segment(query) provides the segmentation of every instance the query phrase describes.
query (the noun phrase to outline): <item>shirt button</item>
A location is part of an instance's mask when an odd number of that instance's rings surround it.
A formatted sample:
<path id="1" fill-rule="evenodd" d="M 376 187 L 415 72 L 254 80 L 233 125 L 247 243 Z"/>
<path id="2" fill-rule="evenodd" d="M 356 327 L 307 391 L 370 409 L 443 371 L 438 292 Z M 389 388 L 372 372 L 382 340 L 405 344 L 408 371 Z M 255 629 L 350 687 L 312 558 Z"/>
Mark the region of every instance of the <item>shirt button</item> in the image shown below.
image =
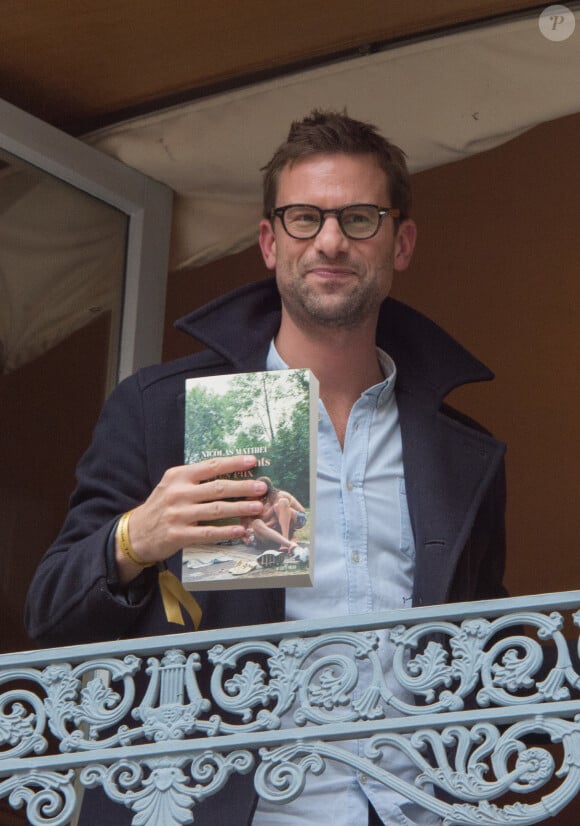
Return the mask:
<path id="1" fill-rule="evenodd" d="M 349 491 L 352 491 L 353 487 L 353 483 L 351 481 L 347 481 L 347 485 L 346 486 Z"/>
<path id="2" fill-rule="evenodd" d="M 368 780 L 368 776 L 364 773 L 360 775 L 360 781 L 362 785 L 366 784 Z"/>
<path id="3" fill-rule="evenodd" d="M 360 560 L 360 556 L 358 551 L 353 551 L 352 554 L 352 558 L 353 562 L 358 563 Z"/>

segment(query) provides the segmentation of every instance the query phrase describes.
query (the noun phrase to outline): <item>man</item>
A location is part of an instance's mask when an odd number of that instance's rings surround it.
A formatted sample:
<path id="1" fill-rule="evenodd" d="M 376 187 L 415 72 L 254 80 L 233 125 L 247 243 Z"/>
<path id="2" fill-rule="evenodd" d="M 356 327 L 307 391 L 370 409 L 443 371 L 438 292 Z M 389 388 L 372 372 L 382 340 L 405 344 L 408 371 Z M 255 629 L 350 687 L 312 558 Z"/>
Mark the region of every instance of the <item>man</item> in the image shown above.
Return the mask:
<path id="1" fill-rule="evenodd" d="M 316 112 L 296 123 L 264 171 L 264 212 L 259 239 L 264 260 L 277 279 L 247 286 L 191 314 L 178 325 L 208 345 L 202 354 L 143 371 L 119 386 L 105 407 L 91 447 L 78 467 L 78 484 L 63 532 L 42 561 L 30 591 L 27 610 L 28 633 L 52 644 L 163 633 L 176 630 L 166 622 L 151 563 L 165 559 L 174 571 L 180 570 L 180 547 L 208 540 L 219 541 L 240 537 L 243 526 L 203 528 L 200 521 L 229 515 L 243 520 L 263 514 L 264 482 L 214 480 L 216 474 L 247 468 L 254 460 L 236 456 L 183 467 L 183 385 L 187 376 L 241 371 L 309 367 L 319 379 L 321 396 L 319 432 L 317 570 L 314 589 L 212 592 L 196 594 L 203 611 L 202 628 L 344 614 L 503 595 L 504 529 L 503 446 L 473 423 L 444 405 L 443 397 L 460 383 L 490 379 L 492 374 L 430 321 L 388 298 L 394 273 L 407 268 L 414 250 L 417 229 L 410 216 L 409 180 L 403 153 L 379 135 L 373 127 L 337 113 Z M 196 824 L 351 824 L 432 822 L 400 795 L 379 789 L 354 773 L 330 765 L 292 805 L 272 808 L 261 800 L 254 815 L 255 798 L 249 778 L 235 778 L 224 793 L 195 808 Z M 108 823 L 124 823 L 117 811 L 101 809 Z M 396 770 L 405 775 L 410 769 L 399 755 Z M 385 646 L 384 667 L 389 672 L 389 651 Z"/>
<path id="2" fill-rule="evenodd" d="M 268 476 L 257 477 L 266 484 L 266 494 L 260 498 L 264 506 L 262 513 L 257 518 L 243 517 L 242 523 L 246 529 L 246 534 L 241 540 L 247 544 L 252 545 L 273 543 L 278 545 L 280 550 L 291 554 L 298 547 L 298 543 L 293 539 L 296 529 L 303 527 L 306 523 L 305 507 L 289 492 L 275 488 Z"/>

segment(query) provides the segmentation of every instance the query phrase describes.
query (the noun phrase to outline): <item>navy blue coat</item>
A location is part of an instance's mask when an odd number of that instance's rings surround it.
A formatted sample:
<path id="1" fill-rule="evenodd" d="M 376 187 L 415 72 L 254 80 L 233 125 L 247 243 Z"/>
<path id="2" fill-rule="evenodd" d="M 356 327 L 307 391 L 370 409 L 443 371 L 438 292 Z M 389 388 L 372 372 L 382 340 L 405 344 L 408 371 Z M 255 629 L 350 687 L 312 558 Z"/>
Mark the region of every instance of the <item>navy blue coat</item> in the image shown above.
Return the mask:
<path id="1" fill-rule="evenodd" d="M 187 377 L 264 369 L 269 343 L 280 325 L 280 300 L 273 279 L 243 287 L 211 303 L 178 322 L 179 327 L 208 346 L 205 351 L 170 363 L 147 368 L 119 384 L 104 406 L 91 445 L 79 464 L 70 510 L 59 537 L 43 557 L 30 588 L 26 608 L 26 624 L 29 635 L 43 644 L 56 645 L 153 635 L 177 629 L 167 624 L 152 569 L 144 571 L 129 601 L 112 587 L 107 562 L 107 540 L 118 516 L 146 499 L 168 468 L 183 463 L 184 382 Z M 490 371 L 429 319 L 391 298 L 382 305 L 377 331 L 377 342 L 395 361 L 398 373 L 396 390 L 400 419 L 407 495 L 416 548 L 414 606 L 503 596 L 505 484 L 503 460 L 504 446 L 472 421 L 443 404 L 444 396 L 461 384 L 494 378 Z M 284 620 L 284 593 L 283 589 L 196 593 L 203 612 L 202 629 Z M 195 807 L 197 826 L 245 824 L 255 802 L 250 777 L 233 779 L 223 793 Z M 85 823 L 130 824 L 130 813 L 95 801 Z M 178 576 L 182 567 L 179 553 L 168 562 Z"/>

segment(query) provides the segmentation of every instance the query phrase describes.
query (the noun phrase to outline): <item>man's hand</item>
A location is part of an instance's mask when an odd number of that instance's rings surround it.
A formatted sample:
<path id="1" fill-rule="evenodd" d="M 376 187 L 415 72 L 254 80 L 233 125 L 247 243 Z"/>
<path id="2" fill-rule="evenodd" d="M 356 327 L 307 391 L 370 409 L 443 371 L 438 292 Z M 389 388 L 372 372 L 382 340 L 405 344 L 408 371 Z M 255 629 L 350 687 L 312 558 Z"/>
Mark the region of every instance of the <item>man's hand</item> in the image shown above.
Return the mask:
<path id="1" fill-rule="evenodd" d="M 242 524 L 212 525 L 198 524 L 202 522 L 231 518 L 254 517 L 262 513 L 263 505 L 260 499 L 266 492 L 267 484 L 250 479 L 241 480 L 216 478 L 239 471 L 246 471 L 257 465 L 255 456 L 234 456 L 213 459 L 168 469 L 147 500 L 131 513 L 129 525 L 129 539 L 135 555 L 146 564 L 165 560 L 183 547 L 198 544 L 214 543 L 243 536 L 246 530 Z M 116 559 L 121 582 L 125 584 L 137 576 L 141 569 L 127 558 L 116 541 Z"/>

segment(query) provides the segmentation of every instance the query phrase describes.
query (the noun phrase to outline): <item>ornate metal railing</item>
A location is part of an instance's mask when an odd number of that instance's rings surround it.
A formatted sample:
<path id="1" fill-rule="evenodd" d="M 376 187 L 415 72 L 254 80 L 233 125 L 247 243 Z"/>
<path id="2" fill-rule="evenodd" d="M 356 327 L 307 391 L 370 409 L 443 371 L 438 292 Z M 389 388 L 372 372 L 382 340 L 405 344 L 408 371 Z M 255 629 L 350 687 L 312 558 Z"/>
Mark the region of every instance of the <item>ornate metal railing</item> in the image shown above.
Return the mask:
<path id="1" fill-rule="evenodd" d="M 580 788 L 580 671 L 578 642 L 571 651 L 565 635 L 578 637 L 580 591 L 561 594 L 406 610 L 319 623 L 298 622 L 17 653 L 0 657 L 0 795 L 16 808 L 25 805 L 28 821 L 35 826 L 68 824 L 73 816 L 80 788 L 100 785 L 111 799 L 129 807 L 141 826 L 180 826 L 193 820 L 197 803 L 222 790 L 232 772 L 255 772 L 254 783 L 259 796 L 282 804 L 301 794 L 307 775 L 322 772 L 329 760 L 344 763 L 439 815 L 446 824 L 533 824 L 554 815 L 570 802 Z M 385 755 L 394 748 L 417 768 L 412 783 L 390 773 Z M 342 747 L 340 740 L 366 739 L 363 757 Z M 384 662 L 392 660 L 392 676 L 384 676 Z"/>

